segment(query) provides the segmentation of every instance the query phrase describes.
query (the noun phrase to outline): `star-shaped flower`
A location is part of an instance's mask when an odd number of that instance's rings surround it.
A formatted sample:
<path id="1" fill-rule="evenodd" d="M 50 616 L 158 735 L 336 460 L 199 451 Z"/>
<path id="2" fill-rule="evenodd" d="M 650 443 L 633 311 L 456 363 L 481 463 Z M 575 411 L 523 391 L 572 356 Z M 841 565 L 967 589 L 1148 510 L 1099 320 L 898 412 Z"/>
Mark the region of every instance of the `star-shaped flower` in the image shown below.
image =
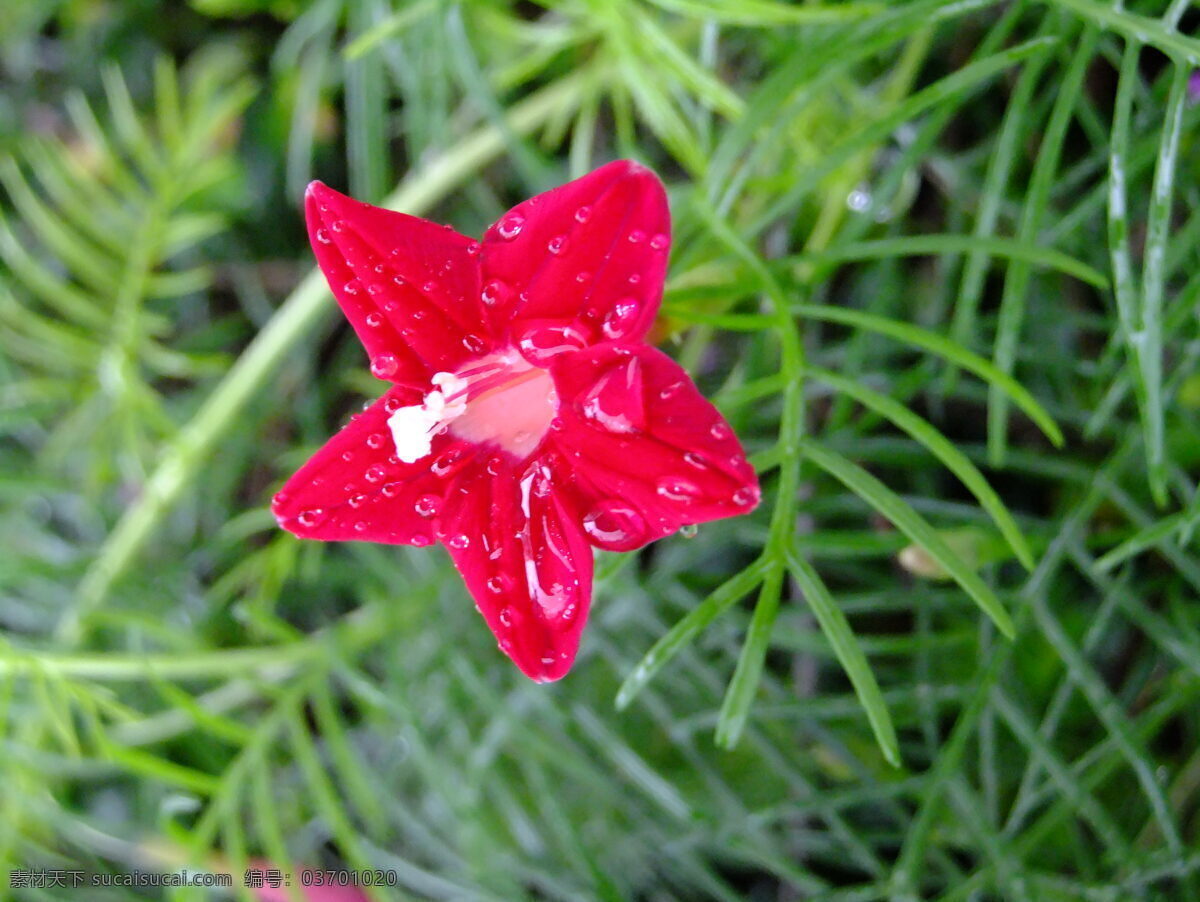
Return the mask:
<path id="1" fill-rule="evenodd" d="M 749 512 L 760 500 L 756 476 L 731 428 L 674 361 L 644 342 L 660 302 L 670 243 L 668 202 L 658 177 L 637 163 L 618 161 L 514 207 L 487 231 L 481 244 L 438 224 L 361 203 L 314 181 L 305 195 L 308 227 L 316 257 L 342 309 L 368 352 L 372 374 L 393 384 L 314 455 L 275 496 L 272 508 L 281 526 L 303 538 L 446 546 L 501 649 L 531 678 L 544 682 L 565 676 L 574 659 L 591 599 L 592 547 L 627 552 L 691 524 Z"/>

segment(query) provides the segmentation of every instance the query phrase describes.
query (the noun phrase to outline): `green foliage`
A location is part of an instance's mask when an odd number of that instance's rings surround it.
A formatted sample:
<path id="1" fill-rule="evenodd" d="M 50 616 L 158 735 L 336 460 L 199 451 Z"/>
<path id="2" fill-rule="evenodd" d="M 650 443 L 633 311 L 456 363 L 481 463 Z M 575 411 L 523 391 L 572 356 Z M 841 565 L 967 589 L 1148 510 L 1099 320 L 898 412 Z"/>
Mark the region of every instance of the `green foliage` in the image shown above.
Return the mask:
<path id="1" fill-rule="evenodd" d="M 685 0 L 196 2 L 177 31 L 167 4 L 11 3 L 0 44 L 7 87 L 0 109 L 0 627 L 0 860 L 7 867 L 242 871 L 249 862 L 394 870 L 401 898 L 1191 899 L 1200 896 L 1200 654 L 1197 419 L 1200 196 L 1187 79 L 1200 57 L 1189 4 L 911 0 L 892 4 Z M 498 652 L 441 551 L 303 544 L 277 530 L 264 504 L 277 484 L 375 389 L 304 248 L 297 200 L 310 177 L 477 234 L 510 203 L 620 154 L 653 164 L 670 186 L 675 238 L 661 334 L 745 439 L 766 490 L 759 511 L 597 562 L 596 605 L 576 670 L 553 687 L 527 684 Z"/>
<path id="2" fill-rule="evenodd" d="M 0 183 L 6 189 L 13 213 L 0 216 L 0 256 L 12 278 L 0 291 L 0 317 L 6 327 L 0 345 L 21 373 L 9 386 L 18 413 L 31 413 L 49 427 L 40 447 L 52 473 L 58 464 L 86 462 L 91 485 L 141 478 L 159 442 L 175 428 L 155 383 L 166 379 L 192 381 L 226 369 L 223 355 L 188 352 L 180 324 L 210 286 L 210 271 L 198 258 L 196 247 L 228 227 L 227 212 L 238 191 L 232 146 L 236 121 L 250 99 L 250 83 L 238 77 L 238 61 L 222 53 L 196 59 L 182 79 L 165 60 L 155 69 L 155 115 L 152 123 L 141 120 L 119 70 L 107 69 L 104 77 L 110 124 L 102 126 L 85 97 L 77 94 L 68 101 L 74 135 L 70 143 L 30 134 L 13 156 L 0 160 Z M 89 446 L 93 453 L 81 459 L 74 451 Z"/>

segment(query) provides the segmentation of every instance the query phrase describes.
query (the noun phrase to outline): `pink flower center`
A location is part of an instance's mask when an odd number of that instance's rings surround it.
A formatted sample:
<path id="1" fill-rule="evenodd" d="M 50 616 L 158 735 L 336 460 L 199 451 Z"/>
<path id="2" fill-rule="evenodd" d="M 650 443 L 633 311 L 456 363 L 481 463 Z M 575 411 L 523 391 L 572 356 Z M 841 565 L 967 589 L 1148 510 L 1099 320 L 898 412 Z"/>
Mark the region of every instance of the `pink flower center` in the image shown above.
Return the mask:
<path id="1" fill-rule="evenodd" d="M 397 409 L 388 420 L 399 458 L 411 464 L 429 454 L 434 436 L 448 430 L 451 435 L 474 444 L 494 444 L 517 459 L 525 459 L 537 447 L 557 413 L 558 397 L 548 371 L 530 364 L 512 347 L 471 361 L 454 373 L 437 372 L 431 380 L 434 386 L 421 405 Z"/>

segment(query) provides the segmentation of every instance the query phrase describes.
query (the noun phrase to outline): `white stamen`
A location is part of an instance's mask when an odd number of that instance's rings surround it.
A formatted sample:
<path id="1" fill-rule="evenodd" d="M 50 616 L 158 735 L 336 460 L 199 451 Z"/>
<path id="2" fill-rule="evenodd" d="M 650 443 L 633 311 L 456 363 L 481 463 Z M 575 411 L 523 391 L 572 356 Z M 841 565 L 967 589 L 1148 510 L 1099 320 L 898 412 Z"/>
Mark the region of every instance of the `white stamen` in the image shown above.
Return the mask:
<path id="1" fill-rule="evenodd" d="M 478 445 L 494 444 L 517 459 L 525 459 L 540 443 L 557 411 L 558 401 L 553 382 L 547 370 L 530 364 L 512 347 L 472 361 L 457 373 L 439 372 L 430 379 L 434 388 L 426 394 L 421 404 L 397 409 L 387 420 L 398 458 L 407 463 L 414 463 L 431 454 L 434 437 L 448 431 L 456 438 Z"/>
<path id="2" fill-rule="evenodd" d="M 465 391 L 467 382 L 451 373 L 439 372 L 431 380 L 438 388 L 426 394 L 422 405 L 398 408 L 387 420 L 396 449 L 397 456 L 405 463 L 413 463 L 430 454 L 433 438 L 441 428 L 465 412 L 467 405 Z M 447 405 L 447 397 L 453 399 Z"/>

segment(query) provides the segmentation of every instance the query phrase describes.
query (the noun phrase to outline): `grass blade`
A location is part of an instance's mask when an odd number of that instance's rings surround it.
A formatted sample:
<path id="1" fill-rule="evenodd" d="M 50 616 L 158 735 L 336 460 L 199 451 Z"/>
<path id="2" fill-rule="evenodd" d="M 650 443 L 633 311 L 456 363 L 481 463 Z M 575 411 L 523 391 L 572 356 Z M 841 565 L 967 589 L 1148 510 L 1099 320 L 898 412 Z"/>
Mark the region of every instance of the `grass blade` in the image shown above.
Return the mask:
<path id="1" fill-rule="evenodd" d="M 814 567 L 802 555 L 795 545 L 788 551 L 788 568 L 851 683 L 865 711 L 885 760 L 898 768 L 901 764 L 898 741 L 892 721 L 881 691 L 870 666 L 845 615 L 835 601 Z"/>
<path id="2" fill-rule="evenodd" d="M 806 304 L 794 304 L 791 309 L 795 314 L 870 330 L 889 336 L 939 355 L 978 376 L 990 384 L 997 385 L 1036 424 L 1055 446 L 1062 446 L 1064 440 L 1061 430 L 1050 416 L 1028 391 L 1011 377 L 997 369 L 991 362 L 968 350 L 953 340 L 913 325 L 851 308 Z"/>
<path id="3" fill-rule="evenodd" d="M 990 515 L 1022 564 L 1031 571 L 1034 564 L 1033 555 L 1025 538 L 1005 505 L 973 463 L 930 423 L 899 402 L 860 383 L 823 369 L 809 367 L 807 371 L 809 375 L 846 394 L 885 417 L 923 445 L 960 479 Z"/>
<path id="4" fill-rule="evenodd" d="M 1152 492 L 1159 507 L 1167 502 L 1167 471 L 1163 385 L 1163 299 L 1167 248 L 1171 235 L 1174 182 L 1179 153 L 1184 104 L 1188 94 L 1189 70 L 1177 64 L 1173 70 L 1168 96 L 1147 221 L 1141 297 L 1141 332 L 1143 337 L 1140 360 L 1146 392 L 1146 440 L 1148 472 Z"/>
<path id="5" fill-rule="evenodd" d="M 801 438 L 799 443 L 803 454 L 869 504 L 929 554 L 967 593 L 993 621 L 1001 632 L 1010 639 L 1016 635 L 1009 615 L 993 592 L 959 555 L 951 549 L 937 531 L 908 504 L 867 471 L 842 456 L 807 438 Z"/>
<path id="6" fill-rule="evenodd" d="M 736 668 L 723 700 L 716 727 L 715 740 L 719 746 L 730 750 L 736 746 L 745 727 L 751 705 L 760 682 L 766 654 L 779 608 L 783 574 L 780 568 L 771 568 L 764 579 L 747 634 L 741 650 Z"/>
<path id="7" fill-rule="evenodd" d="M 672 657 L 689 644 L 718 616 L 749 593 L 764 579 L 771 565 L 761 559 L 728 580 L 715 590 L 662 637 L 654 645 L 628 675 L 619 689 L 615 701 L 618 710 L 625 709 L 651 679 Z"/>
<path id="8" fill-rule="evenodd" d="M 1098 34 L 1090 30 L 1079 40 L 1066 73 L 1057 83 L 1056 99 L 1039 148 L 1028 188 L 1019 226 L 1018 240 L 1024 243 L 1036 243 L 1044 220 L 1054 176 L 1058 169 L 1064 141 L 1087 69 L 1093 57 Z M 1017 350 L 1025 317 L 1030 277 L 1030 267 L 1021 260 L 1009 262 L 999 309 L 993 360 L 1001 371 L 1011 374 L 1015 367 Z M 1007 449 L 1008 431 L 1008 402 L 1003 393 L 994 385 L 989 389 L 988 430 L 989 456 L 995 466 L 1002 464 Z"/>

